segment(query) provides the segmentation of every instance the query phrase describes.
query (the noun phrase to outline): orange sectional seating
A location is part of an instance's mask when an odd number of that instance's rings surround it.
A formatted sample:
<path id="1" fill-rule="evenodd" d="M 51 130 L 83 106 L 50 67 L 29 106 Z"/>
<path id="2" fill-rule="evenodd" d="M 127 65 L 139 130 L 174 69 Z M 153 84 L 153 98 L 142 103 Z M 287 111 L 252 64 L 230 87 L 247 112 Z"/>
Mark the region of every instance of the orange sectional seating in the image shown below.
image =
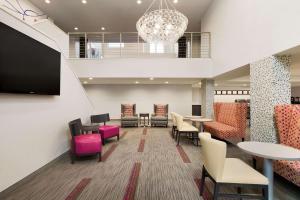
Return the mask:
<path id="1" fill-rule="evenodd" d="M 204 129 L 205 131 L 210 133 L 214 136 L 221 139 L 228 139 L 237 138 L 243 140 L 244 140 L 246 131 L 247 117 L 247 104 L 245 103 L 214 103 L 214 109 L 215 121 L 211 122 L 205 122 L 204 125 Z"/>
<path id="2" fill-rule="evenodd" d="M 279 143 L 295 148 L 300 149 L 300 105 L 277 105 L 275 108 L 275 112 L 276 124 L 278 129 L 279 135 Z M 274 167 L 274 171 L 281 176 L 295 184 L 300 187 L 300 161 L 285 161 L 281 160 L 275 162 Z"/>

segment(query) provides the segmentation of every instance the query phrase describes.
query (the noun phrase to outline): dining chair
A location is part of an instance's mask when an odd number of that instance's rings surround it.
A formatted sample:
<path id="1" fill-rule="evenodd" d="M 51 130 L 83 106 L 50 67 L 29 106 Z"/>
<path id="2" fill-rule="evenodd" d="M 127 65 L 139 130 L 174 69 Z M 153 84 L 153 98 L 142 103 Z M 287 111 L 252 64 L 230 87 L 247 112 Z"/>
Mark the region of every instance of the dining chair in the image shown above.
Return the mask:
<path id="1" fill-rule="evenodd" d="M 223 197 L 232 198 L 234 197 L 239 198 L 251 198 L 267 200 L 268 198 L 268 179 L 263 175 L 257 171 L 241 160 L 236 158 L 226 158 L 226 150 L 227 146 L 225 142 L 213 139 L 207 134 L 199 134 L 200 140 L 202 146 L 203 160 L 204 164 L 202 170 L 202 175 L 200 187 L 200 195 L 202 196 L 206 177 L 210 178 L 214 184 L 213 200 L 217 200 L 219 197 Z M 241 191 L 242 188 L 257 188 L 262 190 L 262 195 L 258 194 L 242 194 Z M 220 188 L 226 186 L 237 187 L 237 193 L 221 193 Z"/>

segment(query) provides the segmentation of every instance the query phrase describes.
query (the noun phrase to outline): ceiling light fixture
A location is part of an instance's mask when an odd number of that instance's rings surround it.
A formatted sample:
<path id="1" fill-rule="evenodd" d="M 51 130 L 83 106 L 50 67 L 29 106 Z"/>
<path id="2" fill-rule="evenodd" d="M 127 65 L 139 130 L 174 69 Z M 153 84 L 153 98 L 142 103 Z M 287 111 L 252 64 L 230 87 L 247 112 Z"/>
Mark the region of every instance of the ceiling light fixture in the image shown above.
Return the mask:
<path id="1" fill-rule="evenodd" d="M 83 84 L 87 84 L 89 82 L 85 81 L 84 80 Z"/>
<path id="2" fill-rule="evenodd" d="M 141 0 L 137 0 L 137 4 L 141 4 L 143 2 Z"/>
<path id="3" fill-rule="evenodd" d="M 151 80 L 154 80 L 154 78 L 152 77 L 148 78 Z"/>
<path id="4" fill-rule="evenodd" d="M 74 30 L 78 30 L 78 27 L 74 27 Z"/>
<path id="5" fill-rule="evenodd" d="M 188 22 L 188 18 L 184 15 L 175 9 L 175 7 L 170 2 L 170 0 L 153 0 L 149 7 L 140 19 L 137 21 L 136 26 L 139 36 L 144 40 L 150 43 L 155 43 L 159 42 L 166 43 L 175 43 L 184 33 L 187 28 Z M 159 9 L 153 9 L 156 5 Z"/>
<path id="6" fill-rule="evenodd" d="M 177 4 L 178 2 L 178 0 L 173 0 L 173 3 Z"/>
<path id="7" fill-rule="evenodd" d="M 89 80 L 93 80 L 93 78 L 91 77 L 89 77 Z"/>
<path id="8" fill-rule="evenodd" d="M 105 29 L 105 27 L 101 27 L 101 30 L 104 31 Z"/>
<path id="9" fill-rule="evenodd" d="M 166 81 L 165 84 L 168 84 L 170 82 Z"/>
<path id="10" fill-rule="evenodd" d="M 85 0 L 80 1 L 84 4 L 86 4 L 88 2 Z"/>
<path id="11" fill-rule="evenodd" d="M 134 82 L 137 84 L 139 84 L 139 81 Z"/>
<path id="12" fill-rule="evenodd" d="M 50 4 L 52 2 L 49 0 L 45 0 L 45 3 Z"/>

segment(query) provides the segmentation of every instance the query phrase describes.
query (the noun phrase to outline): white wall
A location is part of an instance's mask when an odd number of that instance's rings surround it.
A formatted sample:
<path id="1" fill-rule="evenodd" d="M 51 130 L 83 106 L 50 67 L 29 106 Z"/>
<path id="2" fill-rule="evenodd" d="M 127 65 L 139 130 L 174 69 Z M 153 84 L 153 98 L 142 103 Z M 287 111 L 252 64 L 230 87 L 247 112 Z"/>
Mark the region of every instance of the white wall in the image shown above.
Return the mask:
<path id="1" fill-rule="evenodd" d="M 174 78 L 178 77 L 183 78 L 193 78 L 212 77 L 212 63 L 211 59 L 198 58 L 188 59 L 160 58 L 112 58 L 110 59 L 97 60 L 81 59 L 70 59 L 69 62 L 73 69 L 76 73 L 78 77 L 115 77 L 113 78 L 124 77 L 128 78 L 131 77 L 141 77 L 139 78 L 148 77 L 165 78 L 169 77 Z"/>
<path id="2" fill-rule="evenodd" d="M 256 61 L 300 44 L 300 26 L 297 25 L 300 17 L 300 0 L 295 0 L 214 0 L 202 20 L 201 29 L 205 32 L 211 32 L 211 54 L 214 65 L 214 76 L 252 62 Z"/>
<path id="3" fill-rule="evenodd" d="M 235 102 L 236 99 L 250 99 L 250 95 L 214 95 L 214 102 Z"/>
<path id="4" fill-rule="evenodd" d="M 192 110 L 192 89 L 191 85 L 86 85 L 85 89 L 95 108 L 94 114 L 106 113 L 106 112 L 110 113 L 111 118 L 120 118 L 121 108 L 121 103 L 136 103 L 137 113 L 144 112 L 153 113 L 153 103 L 169 104 L 169 113 L 174 111 L 183 115 L 190 115 Z"/>
<path id="5" fill-rule="evenodd" d="M 0 142 L 0 192 L 30 174 L 57 157 L 69 149 L 69 132 L 67 123 L 71 120 L 80 117 L 86 120 L 92 112 L 92 107 L 79 81 L 67 65 L 65 58 L 62 55 L 61 64 L 61 96 L 55 96 L 22 95 L 12 94 L 0 94 L 0 119 L 1 123 Z M 30 26 L 0 9 L 0 21 L 57 50 L 59 50 L 55 42 L 45 35 L 34 29 Z M 49 36 L 54 34 L 49 32 Z"/>

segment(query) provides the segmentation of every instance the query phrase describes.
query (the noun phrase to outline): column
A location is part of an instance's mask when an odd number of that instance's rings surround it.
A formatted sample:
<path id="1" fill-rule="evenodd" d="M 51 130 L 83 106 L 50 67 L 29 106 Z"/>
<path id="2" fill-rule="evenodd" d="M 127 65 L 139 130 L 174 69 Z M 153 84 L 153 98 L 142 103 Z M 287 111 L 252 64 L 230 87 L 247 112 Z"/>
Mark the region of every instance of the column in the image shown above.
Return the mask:
<path id="1" fill-rule="evenodd" d="M 202 112 L 202 116 L 209 118 L 213 118 L 213 112 L 214 94 L 214 80 L 212 79 L 205 79 L 201 81 L 201 89 L 202 101 L 201 108 Z"/>
<path id="2" fill-rule="evenodd" d="M 276 143 L 278 140 L 274 122 L 274 106 L 278 104 L 290 104 L 291 98 L 290 71 L 290 63 L 291 61 L 290 56 L 272 56 L 251 64 L 250 65 L 250 84 L 251 100 L 250 104 L 251 112 L 251 129 L 250 127 L 251 140 L 255 141 L 268 142 Z"/>

